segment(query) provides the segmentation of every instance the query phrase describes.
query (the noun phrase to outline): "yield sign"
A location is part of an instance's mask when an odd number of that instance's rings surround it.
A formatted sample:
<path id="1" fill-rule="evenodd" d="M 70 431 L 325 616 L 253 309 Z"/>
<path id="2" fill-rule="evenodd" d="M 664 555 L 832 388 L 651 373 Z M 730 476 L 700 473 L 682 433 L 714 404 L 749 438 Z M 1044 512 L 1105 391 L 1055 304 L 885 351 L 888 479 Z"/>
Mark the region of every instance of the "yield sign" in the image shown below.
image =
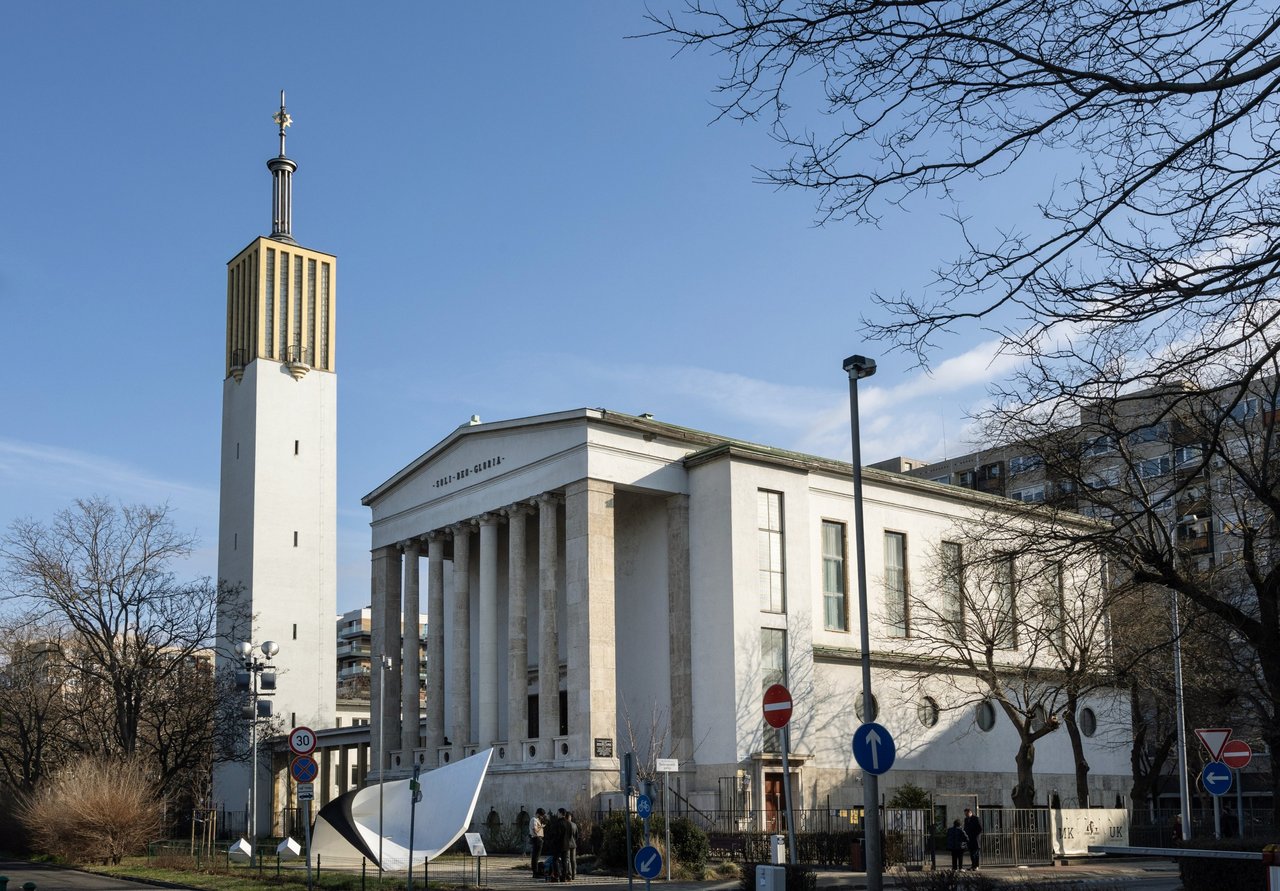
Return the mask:
<path id="1" fill-rule="evenodd" d="M 1208 751 L 1213 761 L 1219 761 L 1223 748 L 1232 735 L 1232 730 L 1228 728 L 1197 728 L 1194 732 Z"/>
<path id="2" fill-rule="evenodd" d="M 1252 756 L 1252 750 L 1249 744 L 1243 740 L 1231 739 L 1224 746 L 1221 755 L 1221 761 L 1228 767 L 1234 769 L 1242 769 L 1250 763 Z"/>
<path id="3" fill-rule="evenodd" d="M 789 692 L 786 687 L 780 684 L 773 684 L 765 691 L 763 699 L 763 711 L 765 721 L 774 728 L 782 728 L 788 723 L 792 715 L 793 703 Z"/>

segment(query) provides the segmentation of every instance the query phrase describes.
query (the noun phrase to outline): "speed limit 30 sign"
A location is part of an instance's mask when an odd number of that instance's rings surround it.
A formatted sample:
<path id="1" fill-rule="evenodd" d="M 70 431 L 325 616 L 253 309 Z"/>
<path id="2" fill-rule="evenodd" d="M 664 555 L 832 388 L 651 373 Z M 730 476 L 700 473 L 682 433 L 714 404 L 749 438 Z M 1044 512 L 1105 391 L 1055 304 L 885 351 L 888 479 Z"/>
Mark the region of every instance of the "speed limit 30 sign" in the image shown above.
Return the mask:
<path id="1" fill-rule="evenodd" d="M 294 728 L 290 733 L 288 741 L 291 752 L 297 755 L 309 755 L 315 750 L 317 743 L 316 733 L 311 729 L 304 726 Z"/>

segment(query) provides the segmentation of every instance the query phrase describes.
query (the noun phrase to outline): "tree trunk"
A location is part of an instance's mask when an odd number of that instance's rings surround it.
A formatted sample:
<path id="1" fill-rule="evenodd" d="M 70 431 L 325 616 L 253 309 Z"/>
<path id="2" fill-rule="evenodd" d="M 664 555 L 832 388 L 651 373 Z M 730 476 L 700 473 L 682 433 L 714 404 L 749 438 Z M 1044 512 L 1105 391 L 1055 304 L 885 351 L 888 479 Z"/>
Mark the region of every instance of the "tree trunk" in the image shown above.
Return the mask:
<path id="1" fill-rule="evenodd" d="M 1011 795 L 1015 808 L 1030 808 L 1035 807 L 1035 787 L 1033 775 L 1033 770 L 1035 755 L 1035 745 L 1024 737 L 1020 742 L 1015 758 L 1017 782 Z"/>
<path id="2" fill-rule="evenodd" d="M 1082 737 L 1076 719 L 1076 711 L 1078 704 L 1078 694 L 1069 691 L 1067 698 L 1067 705 L 1063 712 L 1063 716 L 1070 741 L 1074 764 L 1077 807 L 1086 808 L 1090 807 L 1088 778 L 1090 766 L 1084 752 Z"/>

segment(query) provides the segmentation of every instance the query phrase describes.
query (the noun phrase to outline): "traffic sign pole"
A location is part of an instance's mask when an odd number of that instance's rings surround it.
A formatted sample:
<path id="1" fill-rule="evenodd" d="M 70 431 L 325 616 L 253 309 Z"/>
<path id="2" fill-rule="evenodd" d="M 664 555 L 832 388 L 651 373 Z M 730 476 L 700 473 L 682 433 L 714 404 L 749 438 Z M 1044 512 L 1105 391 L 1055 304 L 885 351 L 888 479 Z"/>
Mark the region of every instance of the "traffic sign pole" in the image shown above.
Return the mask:
<path id="1" fill-rule="evenodd" d="M 782 755 L 783 777 L 789 849 L 788 863 L 797 862 L 798 854 L 795 840 L 789 765 L 788 759 L 789 741 L 789 725 L 781 727 L 782 741 Z"/>

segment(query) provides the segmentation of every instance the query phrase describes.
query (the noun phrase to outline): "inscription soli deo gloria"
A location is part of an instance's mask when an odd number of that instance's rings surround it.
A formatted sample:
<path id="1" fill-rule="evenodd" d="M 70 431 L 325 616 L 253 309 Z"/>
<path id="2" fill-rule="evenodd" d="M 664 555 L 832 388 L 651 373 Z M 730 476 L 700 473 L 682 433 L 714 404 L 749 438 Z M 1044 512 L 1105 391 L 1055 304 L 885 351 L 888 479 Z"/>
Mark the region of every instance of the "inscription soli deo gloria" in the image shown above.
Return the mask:
<path id="1" fill-rule="evenodd" d="M 450 474 L 439 478 L 433 482 L 433 487 L 438 488 L 443 487 L 501 465 L 503 457 L 499 455 L 479 461 L 468 467 L 461 467 Z"/>

